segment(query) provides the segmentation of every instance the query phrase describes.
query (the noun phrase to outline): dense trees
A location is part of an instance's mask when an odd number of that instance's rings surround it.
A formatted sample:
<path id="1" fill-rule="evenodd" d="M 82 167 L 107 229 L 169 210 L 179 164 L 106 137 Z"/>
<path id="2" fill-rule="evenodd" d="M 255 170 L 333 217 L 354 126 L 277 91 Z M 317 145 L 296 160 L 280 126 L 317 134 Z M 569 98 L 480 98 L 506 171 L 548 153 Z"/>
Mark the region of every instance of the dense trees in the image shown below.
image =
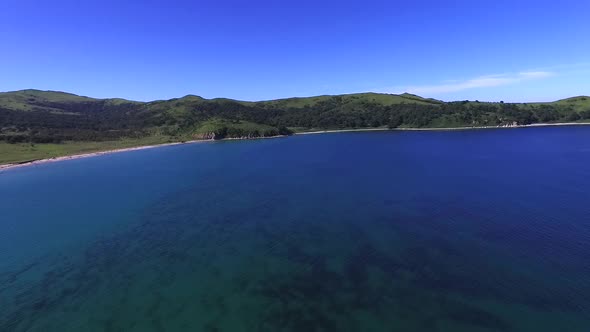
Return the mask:
<path id="1" fill-rule="evenodd" d="M 123 137 L 135 137 L 147 135 L 142 122 L 115 111 L 96 112 L 92 114 L 86 112 L 82 113 L 56 112 L 49 112 L 40 110 L 30 111 L 14 111 L 0 108 L 0 139 L 11 143 L 22 142 L 45 143 L 55 143 L 67 140 L 90 141 L 111 140 Z"/>
<path id="2" fill-rule="evenodd" d="M 491 126 L 590 119 L 590 109 L 581 112 L 574 110 L 571 105 L 558 103 L 536 104 L 491 103 L 462 101 L 445 103 L 409 96 L 397 103 L 379 101 L 373 96 L 369 98 L 361 95 L 357 97 L 343 96 L 322 97 L 316 100 L 310 99 L 298 104 L 279 101 L 248 103 L 225 99 L 207 100 L 194 96 L 171 100 L 146 103 L 90 99 L 79 102 L 30 100 L 26 110 L 16 110 L 0 104 L 0 139 L 9 142 L 30 142 L 37 143 L 60 142 L 66 140 L 87 141 L 110 140 L 125 137 L 139 137 L 149 135 L 156 131 L 172 136 L 189 133 L 210 119 L 223 119 L 227 121 L 245 121 L 249 123 L 260 124 L 260 128 L 249 129 L 233 126 L 222 126 L 216 129 L 216 137 L 269 136 L 289 133 L 287 127 L 328 129 L 376 127 L 442 127 L 465 126 Z"/>

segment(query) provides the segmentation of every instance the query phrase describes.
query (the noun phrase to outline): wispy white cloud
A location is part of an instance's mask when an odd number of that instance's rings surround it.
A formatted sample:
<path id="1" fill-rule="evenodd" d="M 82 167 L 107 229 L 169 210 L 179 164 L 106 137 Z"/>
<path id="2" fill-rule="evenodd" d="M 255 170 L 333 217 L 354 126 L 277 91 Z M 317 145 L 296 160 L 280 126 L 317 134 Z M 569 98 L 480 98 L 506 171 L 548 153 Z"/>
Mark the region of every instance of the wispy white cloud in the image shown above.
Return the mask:
<path id="1" fill-rule="evenodd" d="M 416 86 L 398 87 L 390 89 L 385 89 L 390 93 L 400 93 L 407 92 L 422 95 L 433 95 L 449 93 L 462 91 L 470 89 L 490 87 L 495 87 L 513 84 L 525 81 L 542 79 L 556 75 L 551 71 L 546 71 L 540 70 L 538 71 L 525 71 L 517 73 L 494 75 L 487 75 L 459 81 L 455 80 L 442 82 L 441 84 L 431 85 Z"/>
<path id="2" fill-rule="evenodd" d="M 559 71 L 561 75 L 561 73 L 568 70 L 582 70 L 589 69 L 590 67 L 590 62 L 578 62 L 576 63 L 566 63 L 550 66 L 539 68 L 534 69 L 534 71 Z"/>

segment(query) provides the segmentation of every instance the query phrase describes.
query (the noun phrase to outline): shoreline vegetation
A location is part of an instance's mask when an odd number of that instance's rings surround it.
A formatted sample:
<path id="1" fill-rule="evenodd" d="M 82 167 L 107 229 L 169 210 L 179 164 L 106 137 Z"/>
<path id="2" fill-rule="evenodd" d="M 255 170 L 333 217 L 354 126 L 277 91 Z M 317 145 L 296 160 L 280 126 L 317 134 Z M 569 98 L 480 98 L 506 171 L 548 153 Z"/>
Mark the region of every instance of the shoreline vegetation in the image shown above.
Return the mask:
<path id="1" fill-rule="evenodd" d="M 287 137 L 287 135 L 274 135 L 276 136 L 212 139 L 203 139 L 146 145 L 135 146 L 117 149 L 101 150 L 79 154 L 73 154 L 40 159 L 28 160 L 20 162 L 0 164 L 0 173 L 7 170 L 69 160 L 93 157 L 104 155 L 157 148 L 171 146 L 229 140 L 241 140 L 264 139 Z M 590 122 L 565 122 L 563 123 L 539 123 L 523 125 L 491 126 L 455 127 L 431 128 L 389 128 L 385 127 L 381 128 L 362 128 L 302 131 L 293 133 L 293 135 L 327 134 L 332 133 L 360 132 L 383 131 L 447 131 L 470 130 L 531 128 L 538 127 L 563 126 L 569 126 L 590 125 Z"/>
<path id="2" fill-rule="evenodd" d="M 444 101 L 408 94 L 363 93 L 290 98 L 261 101 L 243 101 L 224 98 L 208 99 L 193 95 L 170 99 L 142 102 L 117 98 L 99 99 L 57 91 L 22 90 L 0 93 L 0 166 L 0 170 L 72 158 L 161 146 L 186 142 L 237 139 L 252 139 L 304 134 L 340 132 L 396 130 L 416 131 L 435 130 L 458 130 L 532 127 L 539 126 L 590 124 L 590 96 L 577 96 L 552 102 L 520 103 L 473 101 Z"/>
<path id="3" fill-rule="evenodd" d="M 330 130 L 332 129 L 321 130 L 303 131 L 294 133 L 294 135 L 315 134 L 350 132 L 384 131 L 453 131 L 466 130 L 489 129 L 506 129 L 529 128 L 537 127 L 560 126 L 590 125 L 590 122 L 565 122 L 561 123 L 539 123 L 523 125 L 490 126 L 473 126 L 451 127 L 439 127 L 441 128 L 431 127 L 416 128 L 410 127 L 386 128 L 366 128 L 338 129 Z"/>
<path id="4" fill-rule="evenodd" d="M 275 136 L 248 138 L 234 138 L 212 139 L 201 139 L 195 140 L 174 142 L 146 145 L 135 146 L 117 149 L 101 150 L 86 153 L 65 155 L 48 158 L 37 159 L 5 164 L 0 163 L 0 173 L 7 170 L 56 162 L 86 158 L 111 154 L 135 151 L 172 146 L 201 143 L 206 143 L 222 141 L 264 139 L 287 137 L 284 135 L 277 135 Z"/>

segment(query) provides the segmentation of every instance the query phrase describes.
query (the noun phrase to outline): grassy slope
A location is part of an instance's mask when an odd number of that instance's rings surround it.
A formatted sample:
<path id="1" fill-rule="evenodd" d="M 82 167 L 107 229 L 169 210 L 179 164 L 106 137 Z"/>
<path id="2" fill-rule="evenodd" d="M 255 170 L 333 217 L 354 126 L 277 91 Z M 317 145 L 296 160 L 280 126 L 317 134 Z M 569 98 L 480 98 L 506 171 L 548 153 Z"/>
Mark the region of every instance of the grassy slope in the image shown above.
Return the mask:
<path id="1" fill-rule="evenodd" d="M 177 141 L 167 136 L 150 136 L 139 139 L 125 139 L 114 141 L 92 142 L 67 142 L 60 144 L 11 144 L 0 142 L 0 164 L 6 164 L 58 157 L 62 156 L 104 151 L 134 147 L 162 144 Z"/>
<path id="2" fill-rule="evenodd" d="M 241 129 L 245 131 L 252 131 L 256 130 L 261 131 L 271 130 L 275 128 L 274 127 L 262 124 L 259 124 L 245 121 L 241 121 L 237 122 L 224 119 L 211 119 L 204 122 L 193 130 L 193 134 L 203 134 L 213 132 L 223 127 Z"/>
<path id="3" fill-rule="evenodd" d="M 135 147 L 161 144 L 198 139 L 198 135 L 213 132 L 223 127 L 230 128 L 237 128 L 247 131 L 252 131 L 257 130 L 262 133 L 263 132 L 274 129 L 274 127 L 245 121 L 241 121 L 237 123 L 223 119 L 211 119 L 190 131 L 174 137 L 160 134 L 156 134 L 138 139 L 133 139 L 129 138 L 113 141 L 87 142 L 67 142 L 60 144 L 32 144 L 28 143 L 16 144 L 9 144 L 4 142 L 0 142 L 0 165 L 4 164 L 17 163 L 35 160 L 53 158 L 63 156 Z"/>
<path id="4" fill-rule="evenodd" d="M 115 105 L 125 103 L 145 104 L 148 110 L 159 112 L 167 112 L 171 114 L 183 114 L 190 111 L 194 107 L 204 102 L 228 103 L 235 103 L 245 105 L 252 105 L 256 104 L 271 108 L 278 108 L 283 109 L 312 107 L 321 102 L 329 102 L 337 99 L 343 105 L 352 106 L 363 103 L 374 103 L 382 105 L 391 105 L 405 103 L 429 104 L 434 105 L 444 103 L 441 101 L 406 93 L 399 95 L 375 93 L 356 93 L 358 94 L 328 95 L 290 98 L 255 102 L 247 101 L 242 101 L 224 98 L 206 99 L 193 95 L 167 100 L 154 101 L 148 103 L 136 102 L 118 98 L 106 99 L 106 102 Z M 82 103 L 101 100 L 62 92 L 34 90 L 33 89 L 0 93 L 0 106 L 8 109 L 28 111 L 33 109 L 37 103 Z M 539 103 L 517 104 L 522 107 L 545 104 L 571 105 L 577 111 L 590 110 L 590 97 L 584 96 L 579 96 L 548 103 Z"/>
<path id="5" fill-rule="evenodd" d="M 53 91 L 45 91 L 31 89 L 27 90 L 0 93 L 0 107 L 13 110 L 30 111 L 40 108 L 49 110 L 53 109 L 51 107 L 40 107 L 36 104 L 57 103 L 85 103 L 101 101 L 102 100 L 63 92 Z M 119 98 L 104 99 L 107 104 L 117 105 L 125 103 L 133 103 L 140 104 L 139 102 L 131 101 Z M 61 111 L 58 108 L 53 110 Z"/>
<path id="6" fill-rule="evenodd" d="M 222 102 L 234 102 L 246 105 L 259 104 L 284 108 L 303 108 L 313 106 L 320 102 L 324 102 L 334 98 L 339 98 L 345 103 L 354 103 L 367 102 L 388 105 L 403 103 L 434 104 L 440 104 L 442 101 L 406 93 L 400 95 L 376 93 L 355 93 L 357 94 L 329 95 L 290 98 L 262 101 L 243 101 L 224 98 L 206 99 L 193 95 L 189 95 L 179 98 L 155 101 L 147 103 L 138 102 L 117 98 L 106 99 L 106 101 L 113 104 L 128 103 L 147 104 L 157 109 L 158 105 L 169 107 L 173 105 L 184 106 L 205 101 Z M 0 107 L 16 110 L 30 110 L 34 102 L 53 102 L 57 103 L 66 102 L 78 103 L 98 101 L 98 99 L 57 91 L 45 91 L 31 89 L 0 93 Z M 556 103 L 563 105 L 572 105 L 577 109 L 590 108 L 590 96 L 578 96 L 544 104 Z M 545 103 L 529 103 L 529 105 L 537 105 Z"/>
<path id="7" fill-rule="evenodd" d="M 327 95 L 310 97 L 292 98 L 265 101 L 257 102 L 271 108 L 280 108 L 284 109 L 295 108 L 305 108 L 312 107 L 321 102 L 327 102 L 335 98 L 341 99 L 343 104 L 375 103 L 385 105 L 390 105 L 404 103 L 435 104 L 440 102 L 432 99 L 428 99 L 409 94 L 397 95 L 373 93 L 359 93 L 357 94 L 333 95 Z"/>
<path id="8" fill-rule="evenodd" d="M 181 122 L 190 115 L 193 110 L 203 108 L 203 105 L 213 103 L 235 105 L 243 105 L 247 106 L 256 105 L 269 109 L 304 109 L 313 107 L 321 103 L 337 102 L 345 109 L 353 110 L 358 106 L 369 103 L 385 105 L 391 105 L 404 103 L 409 104 L 415 103 L 422 104 L 439 104 L 442 102 L 432 99 L 428 99 L 409 94 L 398 95 L 371 93 L 358 93 L 360 94 L 337 95 L 330 95 L 296 98 L 292 98 L 273 100 L 256 102 L 242 101 L 224 98 L 217 98 L 208 100 L 198 96 L 190 95 L 180 98 L 150 102 L 145 104 L 145 110 L 151 112 L 157 116 L 166 116 L 172 119 L 176 122 Z M 258 126 L 263 126 L 257 129 L 265 129 L 263 124 Z"/>
<path id="9" fill-rule="evenodd" d="M 191 95 L 175 99 L 145 103 L 135 102 L 122 99 L 112 99 L 102 100 L 60 92 L 32 90 L 24 90 L 12 92 L 0 93 L 0 107 L 13 110 L 28 111 L 39 109 L 38 104 L 59 103 L 90 103 L 103 101 L 108 104 L 117 105 L 127 103 L 136 103 L 142 108 L 142 112 L 150 112 L 158 116 L 165 114 L 170 115 L 173 119 L 180 120 L 190 115 L 192 110 L 197 109 L 206 103 L 235 103 L 235 105 L 257 105 L 271 109 L 304 109 L 316 106 L 320 103 L 329 103 L 336 102 L 344 109 L 353 111 L 357 106 L 372 104 L 391 105 L 404 103 L 409 104 L 414 103 L 436 105 L 443 102 L 408 94 L 396 95 L 372 93 L 365 93 L 330 96 L 320 96 L 300 98 L 291 98 L 256 102 L 240 101 L 222 98 L 207 100 L 197 96 Z M 196 134 L 212 131 L 224 126 L 251 130 L 256 129 L 262 131 L 273 128 L 269 126 L 243 121 L 237 123 L 222 119 L 211 119 L 201 123 L 190 131 L 174 137 L 155 133 L 151 136 L 138 139 L 124 139 L 116 141 L 92 142 L 69 142 L 61 144 L 12 144 L 0 143 L 0 164 L 91 152 L 138 146 L 150 145 L 190 139 Z M 560 100 L 549 104 L 565 105 L 578 112 L 590 109 L 590 97 L 581 96 Z M 465 125 L 452 118 L 442 118 L 430 125 L 433 127 L 459 127 Z M 42 109 L 52 112 L 64 112 L 60 109 L 44 106 Z M 544 103 L 530 103 L 517 105 L 520 107 L 529 107 Z M 293 128 L 297 131 L 309 131 L 311 128 Z"/>
<path id="10" fill-rule="evenodd" d="M 590 110 L 590 97 L 586 96 L 579 96 L 575 97 L 559 100 L 552 103 L 553 104 L 557 104 L 561 105 L 570 106 L 577 112 L 585 111 L 586 110 Z M 539 103 L 537 104 L 541 104 L 543 103 Z"/>
<path id="11" fill-rule="evenodd" d="M 74 103 L 94 101 L 94 99 L 61 92 L 31 90 L 23 90 L 20 91 L 0 93 L 0 106 L 8 109 L 26 111 L 30 111 L 35 108 L 35 104 L 39 103 L 54 102 L 52 103 L 66 102 L 70 102 Z"/>

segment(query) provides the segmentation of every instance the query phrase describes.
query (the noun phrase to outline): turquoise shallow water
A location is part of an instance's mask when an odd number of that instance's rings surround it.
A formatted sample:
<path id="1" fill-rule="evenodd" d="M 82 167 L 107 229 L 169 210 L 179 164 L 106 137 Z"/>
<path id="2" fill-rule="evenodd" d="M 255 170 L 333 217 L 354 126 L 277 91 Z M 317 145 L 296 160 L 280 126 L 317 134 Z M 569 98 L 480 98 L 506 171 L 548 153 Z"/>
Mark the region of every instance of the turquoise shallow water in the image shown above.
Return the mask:
<path id="1" fill-rule="evenodd" d="M 0 331 L 590 331 L 590 128 L 563 127 L 449 132 L 393 132 L 314 135 L 255 141 L 221 142 L 166 147 L 42 165 L 0 172 Z"/>

